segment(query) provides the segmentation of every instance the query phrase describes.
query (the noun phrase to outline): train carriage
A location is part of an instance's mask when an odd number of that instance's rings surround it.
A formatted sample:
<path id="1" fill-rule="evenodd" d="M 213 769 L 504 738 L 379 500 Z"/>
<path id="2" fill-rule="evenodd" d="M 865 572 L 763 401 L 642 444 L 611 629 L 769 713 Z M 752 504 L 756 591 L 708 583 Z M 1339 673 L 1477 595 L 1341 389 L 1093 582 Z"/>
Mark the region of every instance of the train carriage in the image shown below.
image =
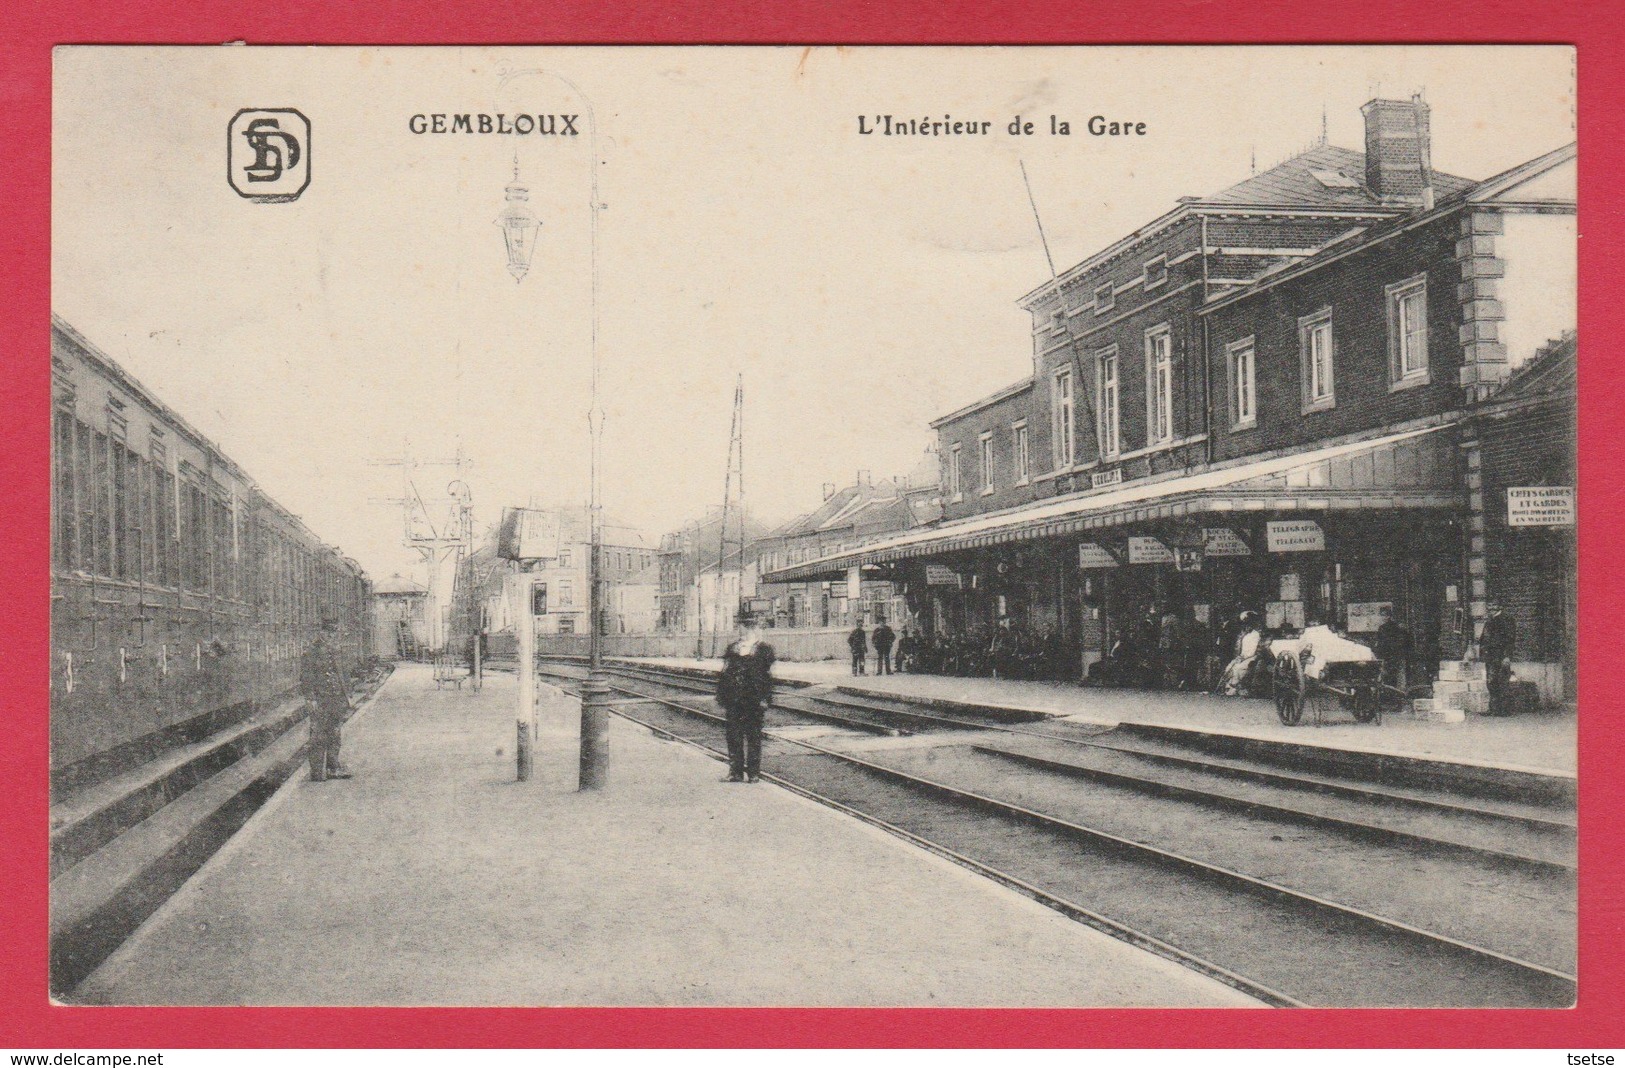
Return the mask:
<path id="1" fill-rule="evenodd" d="M 95 769 L 127 762 L 242 718 L 296 687 L 299 654 L 324 614 L 336 614 L 352 669 L 369 657 L 371 588 L 365 572 L 265 494 L 242 469 L 63 320 L 52 316 L 52 499 L 51 744 L 53 784 L 58 790 Z"/>

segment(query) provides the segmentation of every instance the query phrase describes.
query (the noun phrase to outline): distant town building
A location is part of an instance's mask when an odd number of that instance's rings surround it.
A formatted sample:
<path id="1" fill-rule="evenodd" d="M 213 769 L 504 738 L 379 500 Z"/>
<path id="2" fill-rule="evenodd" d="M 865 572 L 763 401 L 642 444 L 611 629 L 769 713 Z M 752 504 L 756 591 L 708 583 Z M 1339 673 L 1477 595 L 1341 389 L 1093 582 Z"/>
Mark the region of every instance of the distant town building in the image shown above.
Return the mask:
<path id="1" fill-rule="evenodd" d="M 396 573 L 375 583 L 373 592 L 375 604 L 373 646 L 374 654 L 385 659 L 411 659 L 419 657 L 428 649 L 429 629 L 427 614 L 427 588 L 413 580 Z"/>
<path id="2" fill-rule="evenodd" d="M 536 622 L 538 634 L 588 634 L 590 545 L 590 515 L 586 507 L 508 509 L 491 552 L 493 574 L 502 576 L 502 593 L 497 596 L 490 576 L 479 579 L 485 600 L 488 633 L 510 633 L 519 608 L 516 577 L 522 572 L 534 575 L 537 603 L 543 607 Z M 607 634 L 638 634 L 652 632 L 659 623 L 659 574 L 655 546 L 640 530 L 606 517 L 601 528 L 600 580 L 603 584 L 602 629 Z"/>

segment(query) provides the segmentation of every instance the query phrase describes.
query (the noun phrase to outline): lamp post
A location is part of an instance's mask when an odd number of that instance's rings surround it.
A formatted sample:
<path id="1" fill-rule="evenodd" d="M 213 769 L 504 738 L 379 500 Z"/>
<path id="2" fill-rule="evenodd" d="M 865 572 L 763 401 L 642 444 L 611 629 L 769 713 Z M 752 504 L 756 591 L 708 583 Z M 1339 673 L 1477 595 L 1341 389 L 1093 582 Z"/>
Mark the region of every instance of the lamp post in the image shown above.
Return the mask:
<path id="1" fill-rule="evenodd" d="M 602 618 L 601 559 L 602 555 L 601 448 L 604 414 L 599 402 L 600 365 L 598 348 L 599 322 L 598 215 L 604 206 L 599 200 L 597 177 L 599 162 L 597 123 L 591 102 L 574 83 L 552 71 L 531 68 L 505 74 L 497 90 L 518 78 L 529 75 L 551 78 L 575 95 L 585 109 L 589 151 L 590 317 L 591 400 L 587 416 L 590 437 L 589 570 L 589 670 L 581 700 L 579 790 L 597 790 L 606 784 L 608 759 L 608 685 L 602 669 Z M 505 206 L 495 222 L 502 229 L 510 272 L 519 284 L 528 271 L 540 223 L 528 207 L 528 189 L 518 183 L 517 149 L 514 182 L 507 187 Z"/>

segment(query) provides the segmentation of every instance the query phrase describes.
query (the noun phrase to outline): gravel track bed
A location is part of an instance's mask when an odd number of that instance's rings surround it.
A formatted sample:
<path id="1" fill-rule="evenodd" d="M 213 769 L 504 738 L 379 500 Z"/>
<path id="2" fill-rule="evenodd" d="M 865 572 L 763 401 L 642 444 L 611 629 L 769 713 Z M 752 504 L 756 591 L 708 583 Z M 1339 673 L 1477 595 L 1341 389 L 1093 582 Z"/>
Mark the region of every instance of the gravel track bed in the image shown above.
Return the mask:
<path id="1" fill-rule="evenodd" d="M 1274 774 L 1296 775 L 1335 786 L 1380 793 L 1425 804 L 1430 802 L 1470 807 L 1489 814 L 1576 826 L 1573 810 L 1506 798 L 1466 797 L 1448 790 L 1370 780 L 1319 769 L 1300 769 L 1287 762 L 1268 762 L 1216 755 L 1195 747 L 1116 730 L 1081 740 L 1098 747 L 1185 761 L 1198 761 L 1222 767 Z"/>
<path id="2" fill-rule="evenodd" d="M 1271 805 L 1402 832 L 1479 849 L 1500 851 L 1573 868 L 1577 861 L 1577 836 L 1567 830 L 1535 828 L 1490 812 L 1449 811 L 1410 805 L 1373 795 L 1363 798 L 1313 793 L 1284 785 L 1196 769 L 1177 768 L 1133 753 L 1102 746 L 1048 743 L 1034 739 L 1013 738 L 997 743 L 998 749 L 1186 788 L 1202 790 L 1246 802 Z"/>
<path id="3" fill-rule="evenodd" d="M 1352 917 L 1274 897 L 1240 892 L 1232 885 L 1191 874 L 1135 850 L 1102 843 L 1085 844 L 1068 833 L 992 813 L 802 747 L 770 738 L 765 745 L 764 770 L 954 851 L 1306 1003 L 1330 1006 L 1496 1006 L 1561 1004 L 1568 995 L 1564 984 L 1531 980 L 1527 973 L 1475 954 L 1376 927 Z M 655 703 L 626 709 L 628 715 L 717 751 L 722 748 L 722 726 Z"/>
<path id="4" fill-rule="evenodd" d="M 1351 841 L 1345 836 L 1267 816 L 1230 812 L 1218 815 L 1208 806 L 1144 794 L 1131 788 L 1084 781 L 1035 769 L 1014 769 L 1010 763 L 963 746 L 945 745 L 931 749 L 892 750 L 870 754 L 876 763 L 1048 814 L 1117 836 L 1213 864 L 1571 974 L 1576 954 L 1577 922 L 1574 878 L 1542 875 L 1465 856 L 1403 845 Z"/>

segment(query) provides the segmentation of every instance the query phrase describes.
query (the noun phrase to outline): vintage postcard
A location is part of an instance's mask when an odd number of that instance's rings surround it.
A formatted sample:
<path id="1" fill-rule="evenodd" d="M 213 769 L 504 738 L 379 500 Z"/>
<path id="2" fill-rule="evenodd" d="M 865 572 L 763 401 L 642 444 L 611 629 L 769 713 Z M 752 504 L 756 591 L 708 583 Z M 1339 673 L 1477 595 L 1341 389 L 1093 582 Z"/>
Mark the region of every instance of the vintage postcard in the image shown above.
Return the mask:
<path id="1" fill-rule="evenodd" d="M 54 56 L 51 293 L 50 984 L 59 1003 L 105 1006 L 1569 1007 L 1578 998 L 1576 53 L 1571 47 L 63 47 Z"/>

